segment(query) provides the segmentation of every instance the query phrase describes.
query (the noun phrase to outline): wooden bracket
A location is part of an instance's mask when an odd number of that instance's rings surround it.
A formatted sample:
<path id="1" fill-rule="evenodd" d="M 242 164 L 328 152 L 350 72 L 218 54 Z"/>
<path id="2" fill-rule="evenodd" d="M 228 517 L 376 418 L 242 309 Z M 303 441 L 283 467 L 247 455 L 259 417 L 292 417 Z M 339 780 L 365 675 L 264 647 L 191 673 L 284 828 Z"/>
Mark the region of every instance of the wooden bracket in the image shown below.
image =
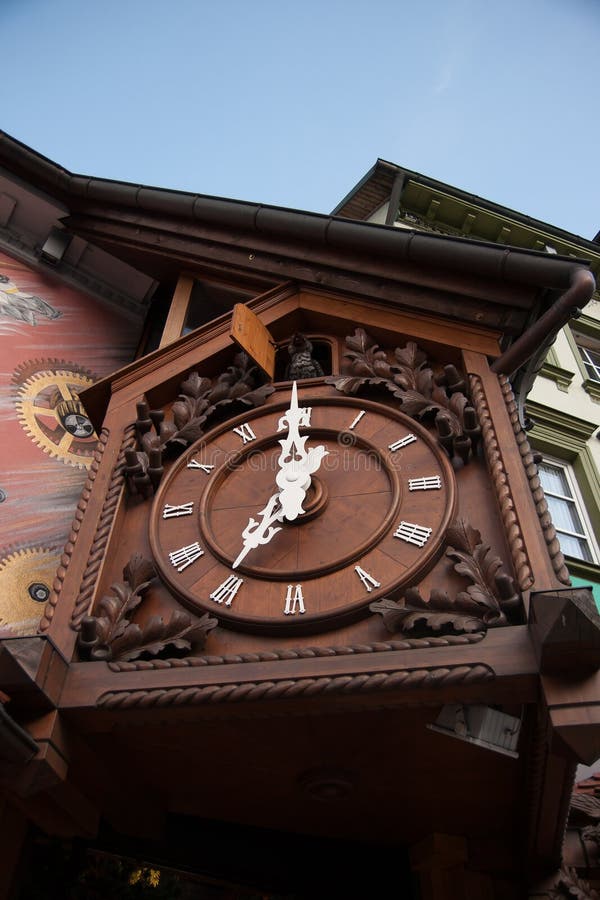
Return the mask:
<path id="1" fill-rule="evenodd" d="M 593 597 L 591 588 L 561 588 L 535 592 L 531 596 L 529 628 L 542 675 L 566 674 L 570 677 L 587 674 L 600 669 L 600 618 Z"/>
<path id="2" fill-rule="evenodd" d="M 45 710 L 53 708 L 58 701 L 68 668 L 67 662 L 57 649 L 50 638 L 45 635 L 37 635 L 28 637 L 8 638 L 0 641 L 0 683 L 4 692 L 9 695 L 12 702 L 12 709 Z"/>

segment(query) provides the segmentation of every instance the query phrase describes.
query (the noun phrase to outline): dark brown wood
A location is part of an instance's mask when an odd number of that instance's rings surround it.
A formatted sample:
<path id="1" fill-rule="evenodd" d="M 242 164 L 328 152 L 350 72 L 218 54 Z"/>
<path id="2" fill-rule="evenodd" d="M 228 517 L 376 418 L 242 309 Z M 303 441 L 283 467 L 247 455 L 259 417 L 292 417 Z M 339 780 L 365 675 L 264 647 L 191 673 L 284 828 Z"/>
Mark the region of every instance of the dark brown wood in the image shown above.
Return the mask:
<path id="1" fill-rule="evenodd" d="M 398 306 L 400 297 L 404 306 L 421 306 L 426 312 L 493 328 L 500 328 L 510 333 L 518 333 L 524 328 L 527 318 L 522 309 L 530 305 L 533 294 L 529 288 L 496 284 L 492 281 L 446 273 L 441 276 L 410 263 L 391 262 L 369 258 L 369 274 L 345 271 L 342 253 L 327 253 L 323 262 L 308 263 L 306 259 L 294 260 L 295 246 L 283 246 L 277 256 L 269 252 L 270 242 L 253 235 L 251 245 L 239 245 L 248 235 L 240 235 L 233 241 L 229 232 L 226 241 L 218 242 L 214 231 L 206 238 L 199 237 L 192 241 L 165 231 L 159 243 L 149 235 L 140 235 L 138 225 L 118 223 L 109 226 L 87 219 L 85 224 L 74 216 L 71 220 L 75 230 L 82 236 L 98 242 L 111 253 L 122 254 L 124 246 L 139 247 L 144 269 L 151 271 L 158 264 L 157 275 L 165 276 L 164 266 L 192 269 L 215 261 L 247 271 L 252 268 L 256 250 L 260 249 L 261 268 L 276 282 L 293 279 L 315 287 L 324 287 L 336 291 L 345 291 L 388 300 Z M 509 311 L 498 306 L 503 302 L 514 307 Z"/>
<path id="2" fill-rule="evenodd" d="M 27 818 L 25 814 L 10 803 L 4 798 L 0 798 L 0 833 L 2 837 L 2 851 L 0 855 L 0 897 L 12 900 L 18 895 L 18 883 L 20 876 L 20 866 L 27 830 Z"/>
<path id="3" fill-rule="evenodd" d="M 600 668 L 600 617 L 590 588 L 563 588 L 559 590 L 532 593 L 530 623 L 532 637 L 540 662 L 540 669 L 543 674 L 563 673 L 572 676 L 583 676 Z"/>
<path id="4" fill-rule="evenodd" d="M 309 275 L 314 286 L 287 284 L 248 304 L 281 348 L 298 332 L 328 340 L 332 349 L 332 376 L 298 382 L 300 408 L 311 408 L 306 447 L 327 450 L 313 476 L 303 515 L 231 567 L 244 545 L 244 533 L 278 489 L 276 478 L 292 384 L 262 385 L 261 406 L 234 406 L 245 391 L 218 378 L 236 364 L 226 315 L 125 368 L 87 393 L 101 436 L 44 617 L 43 635 L 17 645 L 7 641 L 0 663 L 12 699 L 7 709 L 40 745 L 38 756 L 3 780 L 3 791 L 31 820 L 54 835 L 93 834 L 101 817 L 125 834 L 162 836 L 165 813 L 331 838 L 384 843 L 399 851 L 409 847 L 430 897 L 520 896 L 524 846 L 535 871 L 557 859 L 575 763 L 600 753 L 596 675 L 566 679 L 559 666 L 562 612 L 568 613 L 568 656 L 594 657 L 596 639 L 580 629 L 582 607 L 547 614 L 545 599 L 560 592 L 560 575 L 540 526 L 532 483 L 506 384 L 490 372 L 488 363 L 533 298 L 528 288 L 509 301 L 506 285 L 427 273 L 399 263 L 396 273 L 376 264 L 372 275 L 335 262 L 336 254 L 279 265 L 274 249 L 265 264 L 242 257 L 248 248 L 198 226 L 197 252 L 270 278 L 274 270 Z M 523 721 L 517 760 L 429 728 L 446 704 L 486 705 Z M 192 234 L 167 240 L 168 266 L 189 266 Z M 422 546 L 395 536 L 403 522 L 431 529 Z M 392 634 L 373 600 L 403 622 Z M 478 320 L 478 295 L 491 284 L 493 297 Z M 360 351 L 345 339 L 360 341 L 361 329 L 373 337 Z M 418 478 L 440 479 L 426 490 L 409 484 Z M 197 543 L 203 552 L 191 561 L 181 551 Z M 224 589 L 230 575 L 243 582 L 237 591 Z M 345 294 L 322 289 L 326 284 L 344 284 Z M 139 248 L 150 254 L 151 234 L 145 234 Z M 449 299 L 454 319 L 442 314 Z"/>

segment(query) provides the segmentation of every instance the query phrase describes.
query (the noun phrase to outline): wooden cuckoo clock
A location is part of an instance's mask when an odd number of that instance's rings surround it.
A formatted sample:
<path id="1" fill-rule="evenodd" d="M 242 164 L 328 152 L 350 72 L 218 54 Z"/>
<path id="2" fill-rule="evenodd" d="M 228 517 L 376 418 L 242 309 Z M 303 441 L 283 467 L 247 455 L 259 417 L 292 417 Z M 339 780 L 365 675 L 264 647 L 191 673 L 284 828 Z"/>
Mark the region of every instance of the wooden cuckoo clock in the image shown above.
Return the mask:
<path id="1" fill-rule="evenodd" d="M 220 425 L 190 447 L 172 468 L 155 497 L 150 524 L 150 541 L 155 562 L 165 583 L 192 611 L 213 613 L 224 626 L 245 631 L 292 634 L 329 628 L 353 621 L 368 611 L 369 603 L 417 580 L 436 559 L 456 505 L 455 477 L 447 456 L 424 427 L 398 411 L 372 401 L 339 396 L 332 386 L 295 384 L 281 387 L 266 406 Z"/>

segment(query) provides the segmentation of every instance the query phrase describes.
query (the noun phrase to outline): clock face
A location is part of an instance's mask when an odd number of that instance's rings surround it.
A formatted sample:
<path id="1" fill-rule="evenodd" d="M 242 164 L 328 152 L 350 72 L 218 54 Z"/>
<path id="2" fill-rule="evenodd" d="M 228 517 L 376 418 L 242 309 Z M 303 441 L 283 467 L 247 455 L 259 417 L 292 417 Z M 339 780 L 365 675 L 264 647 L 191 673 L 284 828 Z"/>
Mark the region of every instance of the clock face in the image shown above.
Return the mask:
<path id="1" fill-rule="evenodd" d="M 308 633 L 346 624 L 366 614 L 370 603 L 418 581 L 439 555 L 445 532 L 454 515 L 456 496 L 453 468 L 427 431 L 408 417 L 381 404 L 331 394 L 332 388 L 314 386 L 298 390 L 297 407 L 292 405 L 290 388 L 278 390 L 267 405 L 220 425 L 187 450 L 172 467 L 156 495 L 151 516 L 150 542 L 159 573 L 172 592 L 197 614 L 211 612 L 225 626 L 251 632 L 279 634 Z"/>

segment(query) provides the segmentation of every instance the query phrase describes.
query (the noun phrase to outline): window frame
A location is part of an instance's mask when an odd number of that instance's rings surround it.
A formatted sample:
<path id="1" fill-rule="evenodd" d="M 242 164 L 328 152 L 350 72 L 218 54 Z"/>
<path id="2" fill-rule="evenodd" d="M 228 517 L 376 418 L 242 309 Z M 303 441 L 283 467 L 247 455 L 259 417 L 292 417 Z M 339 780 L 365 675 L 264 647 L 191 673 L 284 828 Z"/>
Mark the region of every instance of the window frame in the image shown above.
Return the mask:
<path id="1" fill-rule="evenodd" d="M 540 477 L 550 512 L 553 518 L 553 523 L 560 541 L 561 535 L 572 537 L 585 541 L 591 557 L 589 560 L 578 557 L 563 551 L 566 557 L 585 564 L 598 565 L 600 561 L 600 547 L 595 537 L 594 529 L 578 484 L 576 475 L 573 466 L 564 460 L 552 456 L 544 453 L 542 463 L 560 470 L 564 475 L 567 484 L 571 492 L 571 496 L 556 493 L 549 490 L 543 483 L 541 472 Z M 582 532 L 570 531 L 557 525 L 550 502 L 551 498 L 555 498 L 572 502 L 580 520 L 583 530 Z"/>
<path id="2" fill-rule="evenodd" d="M 582 379 L 582 388 L 595 400 L 600 402 L 600 372 L 598 379 L 590 377 L 581 349 L 591 350 L 596 353 L 600 354 L 600 321 L 582 313 L 576 320 L 565 329 L 565 333 Z"/>

